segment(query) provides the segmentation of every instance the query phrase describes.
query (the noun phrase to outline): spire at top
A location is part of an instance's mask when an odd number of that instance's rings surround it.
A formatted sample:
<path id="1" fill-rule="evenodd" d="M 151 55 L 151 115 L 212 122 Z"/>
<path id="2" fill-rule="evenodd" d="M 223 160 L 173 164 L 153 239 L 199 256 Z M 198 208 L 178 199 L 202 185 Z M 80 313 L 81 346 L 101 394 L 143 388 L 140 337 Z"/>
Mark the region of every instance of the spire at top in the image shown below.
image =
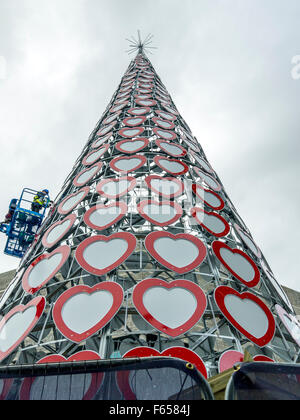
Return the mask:
<path id="1" fill-rule="evenodd" d="M 140 30 L 137 31 L 138 35 L 138 39 L 135 39 L 132 35 L 130 39 L 126 38 L 127 41 L 130 42 L 130 49 L 126 51 L 129 55 L 130 54 L 137 52 L 139 54 L 144 54 L 150 52 L 152 55 L 151 49 L 157 49 L 157 47 L 149 46 L 152 42 L 153 35 L 149 33 L 146 38 L 142 41 Z"/>

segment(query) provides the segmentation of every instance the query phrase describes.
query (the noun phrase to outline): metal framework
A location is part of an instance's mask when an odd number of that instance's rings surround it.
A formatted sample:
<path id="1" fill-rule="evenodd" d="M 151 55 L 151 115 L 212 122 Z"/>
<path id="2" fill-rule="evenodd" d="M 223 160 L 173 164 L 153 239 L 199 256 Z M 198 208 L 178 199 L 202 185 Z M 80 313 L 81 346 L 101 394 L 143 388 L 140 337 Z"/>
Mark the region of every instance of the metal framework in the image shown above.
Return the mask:
<path id="1" fill-rule="evenodd" d="M 50 355 L 60 355 L 67 359 L 82 351 L 94 351 L 103 359 L 122 357 L 132 349 L 146 347 L 160 354 L 173 347 L 192 351 L 203 361 L 208 377 L 218 373 L 220 357 L 227 351 L 243 352 L 246 346 L 255 355 L 267 356 L 278 362 L 297 362 L 299 354 L 299 347 L 276 311 L 277 304 L 291 317 L 295 314 L 284 292 L 277 282 L 267 262 L 228 196 L 220 179 L 209 163 L 201 146 L 178 111 L 164 85 L 143 50 L 138 45 L 138 54 L 131 62 L 118 88 L 75 163 L 40 230 L 39 235 L 22 260 L 15 277 L 0 301 L 1 316 L 5 316 L 0 325 L 0 345 L 2 364 L 33 364 Z M 138 311 L 132 297 L 135 287 L 147 279 L 153 278 L 168 282 L 185 280 L 201 288 L 206 297 L 207 304 L 202 316 L 183 333 L 173 337 L 170 332 L 155 328 L 149 319 Z M 70 335 L 60 332 L 54 309 L 62 295 L 76 286 L 87 286 L 91 288 L 104 283 L 115 283 L 123 289 L 123 299 L 118 309 L 107 323 L 80 341 L 73 341 Z M 275 324 L 273 337 L 264 345 L 258 345 L 237 327 L 216 302 L 215 290 L 220 286 L 230 287 L 239 293 L 250 292 L 266 305 L 272 314 Z M 144 241 L 154 231 L 173 235 L 180 234 L 199 239 L 207 252 L 199 265 L 181 274 L 157 258 Z M 103 235 L 107 237 L 117 233 L 129 234 L 137 240 L 134 249 L 129 256 L 106 272 L 87 270 L 80 261 L 77 250 L 88 239 Z M 247 255 L 259 272 L 259 281 L 250 286 L 237 275 L 238 268 L 229 270 L 212 246 L 215 242 L 220 242 Z M 45 305 L 30 325 L 20 324 L 20 340 L 6 344 L 5 328 L 15 313 L 24 314 L 33 300 L 40 297 Z M 169 209 L 176 203 L 182 210 L 170 224 L 162 222 L 160 215 L 158 224 L 141 212 L 140 203 L 145 200 L 168 201 Z M 116 202 L 126 203 L 127 209 L 114 222 L 97 229 L 90 223 L 96 219 L 86 215 L 93 208 L 103 209 Z M 28 273 L 42 261 L 54 261 L 55 252 L 62 247 L 68 248 L 58 269 L 41 270 L 30 284 Z M 170 193 L 167 200 L 150 180 L 158 181 L 160 176 L 168 183 L 175 179 L 182 181 L 183 189 L 178 195 Z M 203 224 L 203 211 L 219 214 L 219 222 L 230 229 L 218 234 Z M 48 236 L 51 229 L 70 222 L 52 243 Z M 127 181 L 124 193 L 122 185 L 109 183 L 126 176 L 134 178 L 134 185 Z M 99 261 L 110 256 L 100 252 L 97 256 Z M 87 307 L 78 307 L 78 312 L 82 317 Z M 200 216 L 195 219 L 195 209 L 199 208 Z M 114 189 L 115 198 L 109 198 Z M 166 184 L 175 189 L 176 184 Z"/>

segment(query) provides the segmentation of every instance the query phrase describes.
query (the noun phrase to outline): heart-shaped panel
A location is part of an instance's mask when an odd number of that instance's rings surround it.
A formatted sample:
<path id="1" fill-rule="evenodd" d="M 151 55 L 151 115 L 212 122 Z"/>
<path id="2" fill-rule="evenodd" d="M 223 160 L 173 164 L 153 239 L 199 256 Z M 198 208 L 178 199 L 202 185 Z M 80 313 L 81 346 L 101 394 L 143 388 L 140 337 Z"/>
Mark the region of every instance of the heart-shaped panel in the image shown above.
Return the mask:
<path id="1" fill-rule="evenodd" d="M 90 337 L 95 334 L 107 324 L 119 310 L 123 301 L 124 293 L 122 288 L 119 284 L 112 282 L 103 282 L 91 287 L 83 285 L 75 286 L 65 291 L 58 299 L 54 305 L 52 313 L 54 322 L 59 331 L 68 339 L 74 342 L 78 343 Z"/>
<path id="2" fill-rule="evenodd" d="M 86 239 L 80 243 L 76 250 L 75 255 L 78 264 L 88 272 L 95 275 L 101 276 L 115 269 L 121 264 L 134 252 L 136 245 L 136 237 L 130 233 L 124 232 L 119 232 L 109 236 L 99 235 L 93 236 Z"/>
<path id="3" fill-rule="evenodd" d="M 99 173 L 102 168 L 103 164 L 102 162 L 98 162 L 89 168 L 83 170 L 75 177 L 73 181 L 73 185 L 77 187 L 81 187 L 88 183 L 91 179 L 93 179 L 95 175 Z"/>
<path id="4" fill-rule="evenodd" d="M 255 287 L 259 283 L 260 279 L 260 273 L 256 265 L 252 259 L 244 252 L 239 249 L 233 249 L 224 243 L 220 241 L 214 241 L 212 245 L 212 249 L 217 257 L 223 265 L 231 274 L 248 287 Z"/>
<path id="5" fill-rule="evenodd" d="M 136 116 L 134 117 L 129 117 L 123 120 L 123 123 L 125 126 L 132 127 L 138 126 L 142 124 L 146 121 L 146 117 L 142 116 Z"/>
<path id="6" fill-rule="evenodd" d="M 114 171 L 122 173 L 126 173 L 133 172 L 139 169 L 144 166 L 147 162 L 147 160 L 146 156 L 140 155 L 134 155 L 127 157 L 128 156 L 123 156 L 117 157 L 110 161 L 110 166 Z"/>
<path id="7" fill-rule="evenodd" d="M 42 239 L 42 243 L 45 248 L 51 248 L 54 246 L 64 238 L 68 233 L 71 229 L 75 222 L 77 218 L 75 214 L 71 214 L 63 219 L 63 220 L 58 221 L 51 225 L 44 234 Z"/>
<path id="8" fill-rule="evenodd" d="M 181 274 L 189 272 L 197 268 L 202 263 L 206 256 L 207 251 L 205 246 L 201 240 L 194 236 L 189 234 L 178 234 L 174 235 L 168 232 L 162 231 L 156 231 L 156 232 L 149 233 L 145 239 L 145 246 L 148 252 L 161 264 L 169 269 Z"/>
<path id="9" fill-rule="evenodd" d="M 129 127 L 125 127 L 120 130 L 119 131 L 119 135 L 126 138 L 134 138 L 140 135 L 144 132 L 144 127 L 135 127 L 131 128 Z"/>
<path id="10" fill-rule="evenodd" d="M 105 143 L 110 139 L 113 133 L 111 132 L 106 135 L 102 137 L 97 138 L 92 144 L 91 147 L 93 149 L 97 149 Z"/>
<path id="11" fill-rule="evenodd" d="M 142 201 L 138 204 L 137 208 L 141 216 L 153 224 L 163 227 L 164 226 L 168 226 L 176 222 L 182 216 L 183 212 L 182 208 L 179 204 L 174 201 L 157 201 L 148 199 Z"/>
<path id="12" fill-rule="evenodd" d="M 288 332 L 299 347 L 300 347 L 300 323 L 296 316 L 291 314 L 290 314 L 283 309 L 280 305 L 276 304 L 275 307 L 276 311 Z"/>
<path id="13" fill-rule="evenodd" d="M 142 281 L 135 286 L 132 297 L 135 306 L 141 316 L 152 326 L 162 332 L 172 337 L 176 337 L 190 330 L 201 318 L 206 308 L 207 304 L 206 297 L 201 288 L 194 283 L 187 280 L 176 280 L 169 283 L 163 280 L 154 278 L 155 279 L 147 279 Z"/>
<path id="14" fill-rule="evenodd" d="M 183 182 L 176 178 L 170 177 L 162 177 L 154 175 L 150 175 L 145 178 L 145 181 L 149 189 L 155 193 L 165 198 L 174 198 L 179 196 L 183 194 L 184 190 L 184 186 Z"/>
<path id="15" fill-rule="evenodd" d="M 193 184 L 192 186 L 192 190 L 197 197 L 201 200 L 201 202 L 212 208 L 214 210 L 221 210 L 224 208 L 225 204 L 222 198 L 215 192 L 205 188 L 198 184 Z"/>
<path id="16" fill-rule="evenodd" d="M 187 153 L 186 149 L 184 149 L 181 145 L 177 144 L 171 143 L 165 140 L 157 139 L 155 142 L 156 145 L 162 150 L 173 157 L 184 157 Z"/>
<path id="17" fill-rule="evenodd" d="M 185 163 L 176 159 L 165 158 L 165 157 L 157 155 L 153 159 L 156 165 L 160 167 L 162 170 L 167 172 L 175 176 L 182 175 L 188 172 L 189 168 Z"/>
<path id="18" fill-rule="evenodd" d="M 117 123 L 117 121 L 115 121 L 110 124 L 103 127 L 98 130 L 97 135 L 98 136 L 100 137 L 105 135 L 113 129 L 113 128 Z M 120 110 L 116 110 L 114 111 L 112 112 L 114 113 L 118 111 Z"/>
<path id="19" fill-rule="evenodd" d="M 81 163 L 85 166 L 89 166 L 93 164 L 103 156 L 108 150 L 110 146 L 108 145 L 110 144 L 105 144 L 107 145 L 103 145 L 98 149 L 88 153 L 84 158 Z"/>
<path id="20" fill-rule="evenodd" d="M 219 192 L 220 190 L 221 192 L 222 187 L 217 180 L 210 175 L 207 174 L 203 171 L 196 167 L 193 168 L 196 174 L 200 177 L 202 181 L 206 183 L 206 185 L 215 191 Z"/>
<path id="21" fill-rule="evenodd" d="M 130 191 L 135 188 L 137 182 L 135 178 L 130 176 L 125 176 L 125 177 L 105 179 L 99 182 L 96 187 L 98 193 L 108 198 L 115 199 L 125 195 Z"/>
<path id="22" fill-rule="evenodd" d="M 240 293 L 228 286 L 218 286 L 214 292 L 214 298 L 217 305 L 227 320 L 242 334 L 259 347 L 263 347 L 272 341 L 275 331 L 275 321 L 271 312 L 264 302 L 255 295 L 249 292 Z"/>
<path id="23" fill-rule="evenodd" d="M 230 227 L 227 221 L 222 216 L 217 213 L 213 212 L 208 212 L 200 208 L 194 207 L 191 210 L 191 214 L 196 221 L 200 225 L 205 229 L 211 234 L 217 237 L 223 237 L 227 235 L 230 231 Z"/>
<path id="24" fill-rule="evenodd" d="M 123 140 L 117 143 L 115 147 L 119 151 L 123 153 L 130 154 L 136 153 L 142 150 L 149 145 L 149 141 L 147 138 L 139 138 L 135 140 Z"/>
<path id="25" fill-rule="evenodd" d="M 35 326 L 43 314 L 46 302 L 44 297 L 39 296 L 31 300 L 25 305 L 17 305 L 6 314 L 0 321 L 0 361 L 2 361 L 15 350 L 18 345 L 24 340 Z"/>
<path id="26" fill-rule="evenodd" d="M 150 113 L 151 109 L 148 107 L 134 107 L 136 108 L 131 108 L 126 112 L 128 113 L 135 116 L 139 116 L 144 115 Z"/>
<path id="27" fill-rule="evenodd" d="M 123 218 L 126 214 L 128 209 L 127 204 L 121 201 L 117 201 L 119 202 L 114 202 L 106 205 L 104 204 L 98 204 L 87 211 L 84 216 L 84 221 L 88 226 L 92 228 L 100 231 L 106 229 L 111 226 L 115 224 Z"/>
<path id="28" fill-rule="evenodd" d="M 70 256 L 71 250 L 69 246 L 65 245 L 57 248 L 50 253 L 45 253 L 41 255 L 32 262 L 26 270 L 23 276 L 22 281 L 22 286 L 25 291 L 30 294 L 34 294 L 39 290 L 55 276 L 65 263 Z"/>
<path id="29" fill-rule="evenodd" d="M 176 139 L 177 135 L 176 135 L 175 131 L 164 130 L 161 128 L 157 127 L 153 127 L 153 131 L 158 137 L 168 141 Z"/>
<path id="30" fill-rule="evenodd" d="M 70 212 L 80 203 L 81 203 L 88 194 L 90 190 L 89 187 L 83 187 L 83 188 L 76 192 L 65 197 L 58 207 L 58 213 L 64 215 L 68 214 Z"/>

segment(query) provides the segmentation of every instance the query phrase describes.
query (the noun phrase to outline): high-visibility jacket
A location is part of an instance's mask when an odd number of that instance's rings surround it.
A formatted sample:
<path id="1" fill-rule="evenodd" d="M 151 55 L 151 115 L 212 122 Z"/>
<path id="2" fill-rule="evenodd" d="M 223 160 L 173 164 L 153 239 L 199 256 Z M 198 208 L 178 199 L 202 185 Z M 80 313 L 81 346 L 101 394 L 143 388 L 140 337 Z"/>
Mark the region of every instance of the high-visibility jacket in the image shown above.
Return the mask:
<path id="1" fill-rule="evenodd" d="M 46 196 L 40 192 L 38 192 L 37 195 L 34 196 L 33 201 L 35 203 L 37 203 L 44 207 L 48 204 L 48 197 L 46 200 Z"/>

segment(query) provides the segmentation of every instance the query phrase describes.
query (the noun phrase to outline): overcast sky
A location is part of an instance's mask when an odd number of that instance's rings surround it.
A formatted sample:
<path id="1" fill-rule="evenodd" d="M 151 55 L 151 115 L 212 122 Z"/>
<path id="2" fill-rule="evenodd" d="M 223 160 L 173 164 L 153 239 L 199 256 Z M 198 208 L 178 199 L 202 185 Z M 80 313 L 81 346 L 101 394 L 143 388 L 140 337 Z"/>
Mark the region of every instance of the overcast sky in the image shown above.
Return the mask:
<path id="1" fill-rule="evenodd" d="M 145 37 L 149 32 L 154 34 L 154 46 L 160 47 L 149 57 L 180 112 L 201 144 L 210 162 L 222 181 L 227 192 L 266 258 L 280 283 L 300 291 L 299 268 L 299 177 L 300 129 L 299 124 L 300 82 L 295 64 L 300 53 L 300 0 L 24 0 L 0 0 L 0 89 L 1 187 L 0 214 L 3 219 L 11 198 L 19 196 L 23 187 L 48 188 L 54 198 L 111 98 L 131 60 L 125 52 L 129 47 L 125 38 L 135 35 L 140 28 Z M 0 273 L 16 268 L 20 260 L 0 254 Z M 5 236 L 1 234 L 0 249 L 5 248 Z"/>

